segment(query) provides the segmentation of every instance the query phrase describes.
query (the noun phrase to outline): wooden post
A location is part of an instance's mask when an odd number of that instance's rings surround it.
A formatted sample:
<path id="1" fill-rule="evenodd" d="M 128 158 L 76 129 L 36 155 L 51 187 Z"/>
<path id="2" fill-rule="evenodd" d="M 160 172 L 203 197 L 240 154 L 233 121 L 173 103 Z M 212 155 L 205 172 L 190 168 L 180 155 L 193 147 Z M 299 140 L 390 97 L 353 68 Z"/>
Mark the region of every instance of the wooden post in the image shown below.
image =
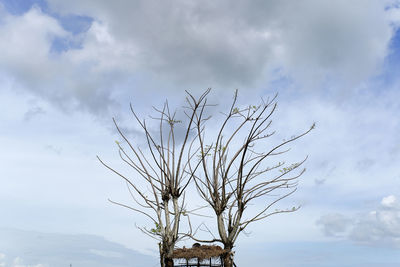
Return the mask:
<path id="1" fill-rule="evenodd" d="M 212 267 L 212 261 L 210 256 L 209 262 L 209 266 Z"/>

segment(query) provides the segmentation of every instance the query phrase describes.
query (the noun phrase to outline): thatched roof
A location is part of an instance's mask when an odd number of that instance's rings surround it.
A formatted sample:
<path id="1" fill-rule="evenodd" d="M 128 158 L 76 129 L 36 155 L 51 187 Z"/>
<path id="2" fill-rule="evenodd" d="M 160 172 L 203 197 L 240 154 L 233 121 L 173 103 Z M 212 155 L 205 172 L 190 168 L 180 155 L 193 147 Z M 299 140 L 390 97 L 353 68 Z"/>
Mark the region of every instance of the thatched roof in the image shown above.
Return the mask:
<path id="1" fill-rule="evenodd" d="M 201 246 L 189 248 L 179 248 L 174 250 L 173 254 L 173 258 L 180 259 L 178 258 L 190 260 L 188 259 L 198 258 L 201 260 L 203 259 L 219 257 L 226 252 L 226 251 L 219 246 L 215 245 L 208 246 L 206 245 L 201 245 Z"/>

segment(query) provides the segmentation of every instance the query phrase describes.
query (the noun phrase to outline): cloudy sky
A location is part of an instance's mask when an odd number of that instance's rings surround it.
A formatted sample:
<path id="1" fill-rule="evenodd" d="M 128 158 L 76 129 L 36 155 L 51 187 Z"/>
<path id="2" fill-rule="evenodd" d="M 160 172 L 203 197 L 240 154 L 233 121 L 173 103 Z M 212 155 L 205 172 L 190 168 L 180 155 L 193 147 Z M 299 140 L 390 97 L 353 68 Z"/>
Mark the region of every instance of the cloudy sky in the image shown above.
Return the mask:
<path id="1" fill-rule="evenodd" d="M 255 224 L 237 241 L 236 254 L 237 266 L 248 266 L 252 263 L 269 262 L 270 266 L 399 266 L 400 234 L 400 42 L 400 1 L 394 0 L 211 1 L 96 0 L 0 0 L 0 266 L 27 267 L 76 266 L 157 266 L 157 245 L 134 226 L 149 224 L 146 219 L 111 204 L 107 200 L 131 201 L 124 183 L 98 163 L 96 154 L 118 167 L 120 163 L 114 141 L 118 139 L 110 118 L 116 117 L 138 145 L 143 141 L 129 113 L 130 102 L 143 118 L 151 114 L 151 106 L 160 106 L 167 97 L 173 107 L 182 107 L 186 89 L 196 95 L 211 87 L 210 99 L 222 108 L 231 100 L 234 89 L 238 88 L 241 104 L 253 104 L 261 98 L 279 93 L 278 106 L 273 125 L 281 137 L 289 137 L 308 128 L 315 121 L 317 129 L 292 146 L 288 159 L 298 160 L 308 155 L 307 172 L 302 176 L 298 191 L 285 205 L 299 204 L 303 206 L 297 213 L 276 216 Z"/>

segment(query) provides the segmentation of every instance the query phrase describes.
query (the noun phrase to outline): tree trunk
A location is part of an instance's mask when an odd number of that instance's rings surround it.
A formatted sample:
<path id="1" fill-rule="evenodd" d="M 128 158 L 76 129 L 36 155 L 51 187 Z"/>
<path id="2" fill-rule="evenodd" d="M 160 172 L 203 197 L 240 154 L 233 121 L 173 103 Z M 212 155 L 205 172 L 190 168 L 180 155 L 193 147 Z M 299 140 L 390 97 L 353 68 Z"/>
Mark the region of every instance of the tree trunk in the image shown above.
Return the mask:
<path id="1" fill-rule="evenodd" d="M 159 245 L 160 261 L 160 265 L 161 267 L 165 267 L 165 264 L 164 257 L 165 259 L 164 254 L 162 248 L 161 242 L 157 245 Z"/>
<path id="2" fill-rule="evenodd" d="M 164 254 L 165 255 L 161 255 L 160 260 L 161 267 L 173 267 L 174 265 L 174 263 L 173 258 L 169 257 L 168 256 Z"/>
<path id="3" fill-rule="evenodd" d="M 223 254 L 222 258 L 223 258 L 224 267 L 233 267 L 233 256 L 232 247 L 227 246 L 226 245 L 224 249 L 228 251 L 227 252 Z"/>
<path id="4" fill-rule="evenodd" d="M 222 266 L 227 267 L 233 267 L 233 259 L 228 255 L 226 256 L 224 256 L 223 259 L 224 265 Z"/>
<path id="5" fill-rule="evenodd" d="M 167 247 L 168 246 L 164 246 L 160 243 L 159 242 L 160 256 L 160 263 L 161 267 L 172 267 L 174 266 L 174 262 L 172 256 L 172 252 L 173 250 L 169 249 L 171 250 L 166 249 Z"/>
<path id="6" fill-rule="evenodd" d="M 174 262 L 172 258 L 166 257 L 165 258 L 165 267 L 172 267 L 174 266 Z"/>
<path id="7" fill-rule="evenodd" d="M 174 267 L 174 260 L 172 257 L 172 256 L 174 249 L 173 250 L 174 246 L 173 245 L 169 245 L 168 243 L 164 241 L 165 242 L 159 243 L 160 255 L 160 261 L 161 267 Z"/>

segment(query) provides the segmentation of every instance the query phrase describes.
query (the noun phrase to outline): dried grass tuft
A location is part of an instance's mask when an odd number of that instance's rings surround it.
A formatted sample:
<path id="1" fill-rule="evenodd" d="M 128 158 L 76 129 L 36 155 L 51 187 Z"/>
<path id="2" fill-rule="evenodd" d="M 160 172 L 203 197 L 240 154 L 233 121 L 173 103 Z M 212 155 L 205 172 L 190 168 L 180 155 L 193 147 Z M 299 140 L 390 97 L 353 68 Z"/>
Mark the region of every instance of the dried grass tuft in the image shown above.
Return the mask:
<path id="1" fill-rule="evenodd" d="M 222 255 L 227 252 L 219 246 L 215 245 L 202 245 L 198 247 L 186 248 L 179 248 L 174 250 L 173 254 L 173 258 L 179 259 L 179 258 L 183 259 L 187 259 L 187 260 L 195 258 L 202 260 L 210 258 L 214 258 L 222 256 Z"/>

